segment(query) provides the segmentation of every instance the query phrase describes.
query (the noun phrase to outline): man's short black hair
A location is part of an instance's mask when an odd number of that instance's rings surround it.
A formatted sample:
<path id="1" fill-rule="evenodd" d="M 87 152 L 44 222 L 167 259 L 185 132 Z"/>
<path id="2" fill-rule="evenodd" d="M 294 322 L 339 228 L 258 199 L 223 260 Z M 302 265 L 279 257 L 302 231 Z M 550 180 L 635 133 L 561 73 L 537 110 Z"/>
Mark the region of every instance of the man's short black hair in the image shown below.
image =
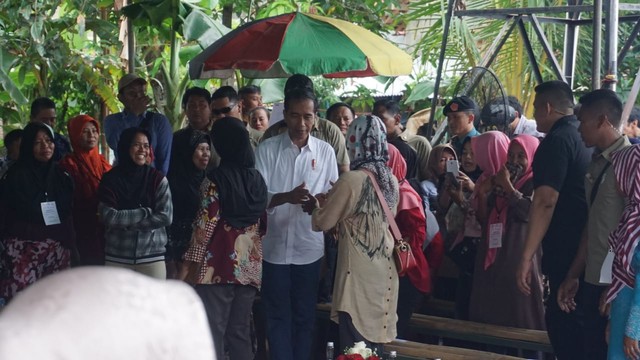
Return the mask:
<path id="1" fill-rule="evenodd" d="M 564 110 L 573 109 L 574 103 L 573 91 L 567 83 L 559 80 L 553 80 L 542 83 L 534 88 L 537 95 L 544 95 L 549 103 L 555 108 L 559 110 L 564 109 Z"/>
<path id="2" fill-rule="evenodd" d="M 373 106 L 374 110 L 379 107 L 384 107 L 389 114 L 389 115 L 394 116 L 400 113 L 400 108 L 398 102 L 394 100 L 382 99 L 376 101 Z"/>
<path id="3" fill-rule="evenodd" d="M 632 110 L 627 121 L 630 123 L 637 120 L 640 122 L 640 108 L 636 106 L 635 105 L 632 109 Z"/>
<path id="4" fill-rule="evenodd" d="M 508 105 L 511 106 L 517 113 L 518 111 L 519 116 L 522 116 L 523 114 L 523 108 L 521 104 L 518 99 L 514 96 L 509 96 L 507 97 Z"/>
<path id="5" fill-rule="evenodd" d="M 234 88 L 230 86 L 223 86 L 216 90 L 211 96 L 211 101 L 224 98 L 228 98 L 230 103 L 237 103 L 239 99 L 238 94 Z"/>
<path id="6" fill-rule="evenodd" d="M 314 86 L 312 80 L 308 76 L 301 74 L 294 74 L 287 79 L 284 90 L 285 95 L 290 91 L 297 89 L 306 89 L 314 93 Z"/>
<path id="7" fill-rule="evenodd" d="M 285 111 L 289 109 L 291 103 L 303 100 L 309 100 L 313 101 L 314 111 L 316 113 L 318 106 L 318 101 L 314 93 L 310 90 L 306 88 L 294 88 L 287 92 L 286 91 L 284 102 L 284 109 Z"/>
<path id="8" fill-rule="evenodd" d="M 247 85 L 239 89 L 238 94 L 242 99 L 245 95 L 252 95 L 256 94 L 260 95 L 261 93 L 261 89 L 259 86 L 253 85 Z"/>
<path id="9" fill-rule="evenodd" d="M 5 135 L 3 140 L 5 148 L 9 148 L 13 143 L 21 139 L 22 138 L 23 130 L 21 129 L 16 129 L 9 132 Z"/>
<path id="10" fill-rule="evenodd" d="M 620 125 L 623 108 L 622 102 L 616 93 L 609 89 L 597 89 L 582 96 L 579 101 L 583 110 L 589 109 L 589 111 L 595 111 L 599 113 L 605 114 L 613 127 L 618 128 Z"/>
<path id="11" fill-rule="evenodd" d="M 183 109 L 185 109 L 190 97 L 195 96 L 201 97 L 204 98 L 209 104 L 211 101 L 211 95 L 209 91 L 203 88 L 199 87 L 192 87 L 188 89 L 187 89 L 184 94 L 182 98 L 182 105 Z"/>
<path id="12" fill-rule="evenodd" d="M 48 109 L 55 109 L 55 103 L 49 98 L 45 97 L 41 97 L 34 100 L 31 105 L 30 114 L 30 118 L 33 119 L 37 117 L 41 110 Z"/>
<path id="13" fill-rule="evenodd" d="M 351 112 L 354 118 L 355 118 L 355 112 L 353 108 L 348 104 L 341 102 L 339 102 L 332 105 L 327 109 L 326 114 L 326 118 L 329 119 L 331 118 L 331 115 L 341 107 L 347 107 Z"/>

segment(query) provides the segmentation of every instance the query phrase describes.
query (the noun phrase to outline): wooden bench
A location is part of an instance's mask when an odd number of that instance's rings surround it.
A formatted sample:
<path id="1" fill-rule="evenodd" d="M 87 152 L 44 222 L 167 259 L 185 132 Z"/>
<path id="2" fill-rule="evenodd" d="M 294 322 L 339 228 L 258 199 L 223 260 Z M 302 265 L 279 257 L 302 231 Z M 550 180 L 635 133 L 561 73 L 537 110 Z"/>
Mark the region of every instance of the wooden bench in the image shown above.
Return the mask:
<path id="1" fill-rule="evenodd" d="M 459 320 L 419 314 L 413 314 L 409 323 L 410 328 L 417 333 L 437 336 L 441 339 L 444 338 L 465 340 L 474 342 L 515 348 L 520 350 L 524 349 L 552 353 L 553 351 L 546 331 L 534 330 L 502 326 Z"/>
<path id="2" fill-rule="evenodd" d="M 433 297 L 424 300 L 424 302 L 421 309 L 428 314 L 436 316 L 449 317 L 453 318 L 455 315 L 455 302 L 451 301 L 440 299 Z"/>
<path id="3" fill-rule="evenodd" d="M 385 352 L 396 351 L 400 360 L 405 357 L 409 358 L 426 359 L 457 360 L 516 360 L 521 358 L 481 351 L 468 349 L 437 345 L 433 345 L 414 342 L 403 340 L 396 340 L 388 344 L 385 344 L 384 349 Z"/>
<path id="4" fill-rule="evenodd" d="M 525 329 L 480 323 L 413 313 L 408 326 L 414 331 L 419 334 L 437 336 L 439 339 L 439 345 L 443 344 L 442 339 L 458 339 L 477 343 L 494 345 L 518 349 L 520 356 L 523 350 L 531 350 L 541 352 L 554 353 L 552 348 L 546 331 Z M 331 309 L 331 304 L 317 304 L 317 317 L 328 320 Z"/>

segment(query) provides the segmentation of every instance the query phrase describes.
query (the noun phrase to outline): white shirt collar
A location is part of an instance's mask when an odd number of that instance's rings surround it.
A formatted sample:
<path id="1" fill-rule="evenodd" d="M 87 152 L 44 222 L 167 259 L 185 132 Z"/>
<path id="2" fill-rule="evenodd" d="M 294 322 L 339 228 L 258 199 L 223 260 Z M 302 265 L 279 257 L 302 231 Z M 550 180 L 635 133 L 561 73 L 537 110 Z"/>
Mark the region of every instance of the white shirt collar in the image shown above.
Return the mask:
<path id="1" fill-rule="evenodd" d="M 317 153 L 318 149 L 318 139 L 310 135 L 309 136 L 307 145 L 299 149 L 299 152 L 304 151 L 309 151 L 313 154 Z M 293 147 L 298 148 L 298 146 L 293 143 L 289 135 L 288 130 L 282 134 L 280 134 L 281 138 L 281 149 L 291 148 Z"/>

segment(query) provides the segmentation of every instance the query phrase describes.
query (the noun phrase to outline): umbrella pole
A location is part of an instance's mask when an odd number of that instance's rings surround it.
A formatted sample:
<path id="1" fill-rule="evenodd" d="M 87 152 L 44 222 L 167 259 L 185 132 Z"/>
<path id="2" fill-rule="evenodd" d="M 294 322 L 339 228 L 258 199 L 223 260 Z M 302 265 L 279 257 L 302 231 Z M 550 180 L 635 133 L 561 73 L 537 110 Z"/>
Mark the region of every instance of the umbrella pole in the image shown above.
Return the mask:
<path id="1" fill-rule="evenodd" d="M 445 17 L 445 24 L 442 42 L 440 52 L 436 77 L 434 87 L 430 117 L 425 136 L 430 139 L 433 134 L 435 114 L 438 101 L 438 94 L 443 70 L 445 54 L 450 28 L 450 24 L 453 12 L 454 2 L 456 0 L 449 0 L 447 11 Z"/>
<path id="2" fill-rule="evenodd" d="M 135 73 L 135 39 L 133 23 L 132 19 L 126 18 L 127 33 L 128 67 L 128 73 Z M 126 2 L 126 5 L 132 4 L 134 1 L 130 0 Z"/>

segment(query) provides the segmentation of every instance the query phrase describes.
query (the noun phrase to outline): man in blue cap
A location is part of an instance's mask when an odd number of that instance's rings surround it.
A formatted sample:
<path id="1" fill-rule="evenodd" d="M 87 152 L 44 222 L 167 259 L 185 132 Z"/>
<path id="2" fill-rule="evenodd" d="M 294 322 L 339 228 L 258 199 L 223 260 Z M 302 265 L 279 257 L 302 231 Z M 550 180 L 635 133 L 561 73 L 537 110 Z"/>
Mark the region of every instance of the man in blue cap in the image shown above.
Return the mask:
<path id="1" fill-rule="evenodd" d="M 451 140 L 451 144 L 455 150 L 459 159 L 462 155 L 463 145 L 466 139 L 481 134 L 474 128 L 474 122 L 478 107 L 474 100 L 467 96 L 460 96 L 452 99 L 443 109 L 443 113 L 447 118 L 449 132 L 452 137 Z"/>

